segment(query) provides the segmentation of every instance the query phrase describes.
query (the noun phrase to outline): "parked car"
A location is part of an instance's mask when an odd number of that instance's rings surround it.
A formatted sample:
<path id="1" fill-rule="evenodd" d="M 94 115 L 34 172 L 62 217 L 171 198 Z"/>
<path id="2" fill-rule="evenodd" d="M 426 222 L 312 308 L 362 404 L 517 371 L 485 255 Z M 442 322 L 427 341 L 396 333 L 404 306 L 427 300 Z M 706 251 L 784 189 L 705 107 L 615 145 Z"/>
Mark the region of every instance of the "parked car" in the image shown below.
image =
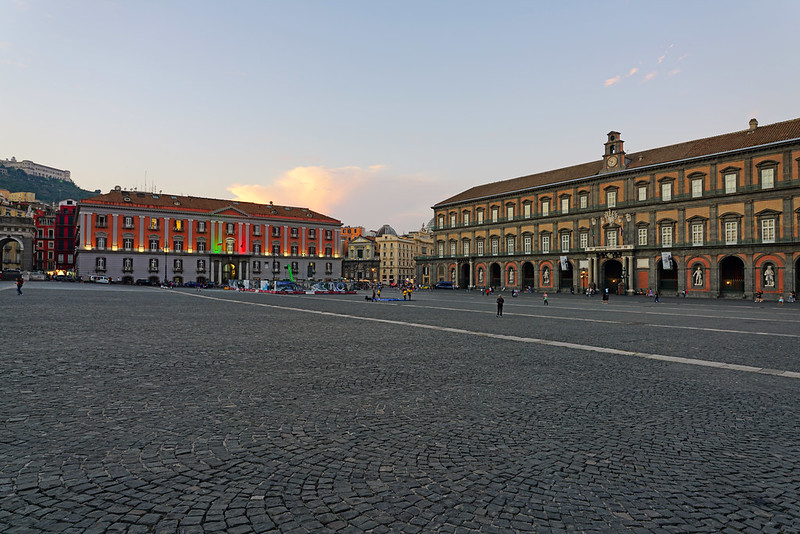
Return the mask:
<path id="1" fill-rule="evenodd" d="M 6 281 L 11 281 L 15 280 L 19 277 L 21 273 L 19 269 L 4 269 L 0 275 L 0 279 Z"/>
<path id="2" fill-rule="evenodd" d="M 108 284 L 112 283 L 109 277 L 104 275 L 91 275 L 89 281 L 89 282 L 93 283 Z"/>
<path id="3" fill-rule="evenodd" d="M 32 271 L 34 272 L 30 272 L 28 276 L 28 280 L 33 281 L 46 281 L 47 279 L 47 275 L 45 272 L 41 271 Z"/>
<path id="4" fill-rule="evenodd" d="M 454 282 L 446 281 L 438 281 L 434 286 L 435 289 L 454 289 L 455 287 L 453 283 Z"/>

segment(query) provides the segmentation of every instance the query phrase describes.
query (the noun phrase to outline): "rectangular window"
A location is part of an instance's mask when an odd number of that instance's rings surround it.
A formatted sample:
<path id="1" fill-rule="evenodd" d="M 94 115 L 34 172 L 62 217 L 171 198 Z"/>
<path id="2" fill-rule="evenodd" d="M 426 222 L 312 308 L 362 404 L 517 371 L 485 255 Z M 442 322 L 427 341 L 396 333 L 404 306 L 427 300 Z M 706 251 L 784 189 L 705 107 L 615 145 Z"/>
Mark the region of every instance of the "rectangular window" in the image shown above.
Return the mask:
<path id="1" fill-rule="evenodd" d="M 159 272 L 158 258 L 151 258 L 149 261 L 149 272 Z"/>
<path id="2" fill-rule="evenodd" d="M 644 186 L 639 186 L 637 189 L 637 197 L 638 201 L 646 201 L 647 199 L 647 186 L 642 185 Z"/>
<path id="3" fill-rule="evenodd" d="M 616 247 L 618 243 L 618 229 L 610 229 L 606 231 L 606 246 L 611 247 Z"/>
<path id="4" fill-rule="evenodd" d="M 96 271 L 105 271 L 106 267 L 106 258 L 102 257 L 97 257 L 96 260 Z"/>
<path id="5" fill-rule="evenodd" d="M 439 242 L 438 245 L 438 255 L 441 257 L 445 256 L 444 255 L 444 244 L 443 242 Z M 383 251 L 383 255 L 385 258 L 386 254 L 386 251 Z"/>
<path id="6" fill-rule="evenodd" d="M 160 249 L 159 244 L 159 240 L 157 239 L 152 239 L 152 237 L 149 241 L 149 250 L 152 251 L 157 251 Z"/>
<path id="7" fill-rule="evenodd" d="M 732 222 L 725 222 L 724 226 L 725 232 L 725 243 L 728 245 L 737 244 L 738 240 L 738 224 L 737 220 Z"/>
<path id="8" fill-rule="evenodd" d="M 725 194 L 735 193 L 737 184 L 736 183 L 736 178 L 737 178 L 736 174 L 731 173 L 724 176 L 725 188 Z"/>
<path id="9" fill-rule="evenodd" d="M 463 224 L 464 226 L 468 226 L 470 223 L 470 214 L 469 212 L 465 212 L 463 215 Z"/>
<path id="10" fill-rule="evenodd" d="M 132 272 L 133 270 L 133 258 L 123 258 L 123 272 Z"/>
<path id="11" fill-rule="evenodd" d="M 255 224 L 257 225 L 253 225 L 253 235 L 256 236 L 260 236 L 261 234 L 261 225 Z M 313 239 L 313 236 L 309 236 L 312 237 Z"/>
<path id="12" fill-rule="evenodd" d="M 327 240 L 328 240 L 332 239 L 333 235 L 331 230 L 325 230 L 325 235 L 324 239 Z"/>
<path id="13" fill-rule="evenodd" d="M 607 207 L 611 208 L 616 207 L 617 193 L 616 191 L 608 191 L 606 192 L 607 200 L 606 198 Z"/>
<path id="14" fill-rule="evenodd" d="M 455 241 L 452 241 L 450 244 L 450 256 L 456 256 L 457 252 L 457 245 Z"/>
<path id="15" fill-rule="evenodd" d="M 704 241 L 704 237 L 703 224 L 699 223 L 693 223 L 691 227 L 692 243 L 693 246 L 702 246 Z"/>
<path id="16" fill-rule="evenodd" d="M 312 239 L 316 239 L 316 229 L 312 228 L 310 229 L 309 230 L 309 238 Z"/>
<path id="17" fill-rule="evenodd" d="M 583 231 L 580 235 L 580 248 L 585 250 L 588 246 L 588 233 Z"/>
<path id="18" fill-rule="evenodd" d="M 202 273 L 200 272 L 205 272 L 206 268 L 206 261 L 202 259 L 198 260 L 197 261 L 197 272 Z"/>
<path id="19" fill-rule="evenodd" d="M 549 201 L 543 201 L 542 204 L 541 216 L 549 216 Z"/>
<path id="20" fill-rule="evenodd" d="M 509 220 L 513 220 L 514 218 L 514 206 L 507 206 L 507 219 Z"/>
<path id="21" fill-rule="evenodd" d="M 298 255 L 298 249 L 299 251 L 298 245 L 294 244 L 292 245 L 291 246 L 291 255 L 295 256 Z"/>
<path id="22" fill-rule="evenodd" d="M 327 263 L 326 264 L 326 268 L 325 266 L 326 274 L 328 274 L 329 275 L 333 273 L 333 264 L 329 262 Z"/>
<path id="23" fill-rule="evenodd" d="M 132 250 L 134 241 L 133 238 L 123 238 L 123 249 L 126 250 Z"/>
<path id="24" fill-rule="evenodd" d="M 661 183 L 661 201 L 670 201 L 672 194 L 672 182 Z"/>
<path id="25" fill-rule="evenodd" d="M 495 238 L 491 240 L 491 251 L 492 255 L 497 255 L 499 252 L 499 240 Z"/>
<path id="26" fill-rule="evenodd" d="M 532 204 L 528 203 L 523 205 L 523 214 L 525 218 L 530 218 L 531 216 L 531 205 Z"/>
<path id="27" fill-rule="evenodd" d="M 470 242 L 468 241 L 464 241 L 462 246 L 463 248 L 463 253 L 465 256 L 469 256 L 470 254 Z M 424 250 L 423 253 L 424 255 Z"/>
<path id="28" fill-rule="evenodd" d="M 570 198 L 566 197 L 561 199 L 561 210 L 562 214 L 568 214 L 569 210 L 569 199 Z"/>
<path id="29" fill-rule="evenodd" d="M 226 233 L 228 235 L 234 235 L 235 231 L 235 224 L 233 223 L 225 223 Z"/>
<path id="30" fill-rule="evenodd" d="M 523 249 L 525 254 L 531 254 L 532 252 L 532 240 L 531 236 L 524 236 L 523 239 Z"/>
<path id="31" fill-rule="evenodd" d="M 204 221 L 198 221 L 197 226 L 197 232 L 200 233 L 205 233 L 206 229 L 206 222 Z"/>
<path id="32" fill-rule="evenodd" d="M 134 227 L 133 217 L 129 216 L 125 216 L 123 220 L 123 228 L 130 229 Z"/>
<path id="33" fill-rule="evenodd" d="M 332 247 L 328 246 L 326 246 L 325 249 L 325 256 L 328 257 L 332 256 Z"/>
<path id="34" fill-rule="evenodd" d="M 479 256 L 483 256 L 484 254 L 484 242 L 483 240 L 479 240 L 478 242 L 477 240 L 477 255 Z"/>
<path id="35" fill-rule="evenodd" d="M 253 266 L 252 269 L 254 273 L 260 273 L 261 271 L 261 261 L 256 260 L 256 261 L 253 262 Z"/>
<path id="36" fill-rule="evenodd" d="M 694 179 L 691 184 L 692 190 L 692 198 L 697 198 L 702 197 L 703 187 L 703 183 L 702 179 Z"/>
<path id="37" fill-rule="evenodd" d="M 173 271 L 176 272 L 182 272 L 182 259 L 175 259 L 173 263 Z"/>
<path id="38" fill-rule="evenodd" d="M 561 237 L 561 251 L 563 252 L 567 252 L 569 251 L 570 243 L 570 235 L 568 234 L 562 234 Z"/>
<path id="39" fill-rule="evenodd" d="M 450 214 L 450 227 L 455 227 L 457 223 L 457 217 L 455 213 L 451 213 L 453 214 Z"/>
<path id="40" fill-rule="evenodd" d="M 542 243 L 542 252 L 545 253 L 549 253 L 550 251 L 550 236 L 548 235 L 544 235 L 541 237 Z"/>
<path id="41" fill-rule="evenodd" d="M 581 209 L 584 209 L 588 207 L 588 196 L 586 195 L 581 195 L 579 201 L 579 205 Z"/>
<path id="42" fill-rule="evenodd" d="M 484 220 L 484 213 L 482 210 L 477 212 L 477 224 L 483 224 Z"/>
<path id="43" fill-rule="evenodd" d="M 183 225 L 183 221 L 178 219 L 174 220 L 174 225 L 173 230 L 177 232 L 182 232 L 184 227 Z"/>
<path id="44" fill-rule="evenodd" d="M 491 211 L 491 222 L 495 223 L 498 222 L 499 213 L 498 212 L 498 208 L 492 208 Z"/>
<path id="45" fill-rule="evenodd" d="M 253 253 L 258 255 L 261 254 L 261 243 L 254 243 L 253 246 Z M 311 246 L 310 249 L 312 248 Z"/>
<path id="46" fill-rule="evenodd" d="M 176 252 L 182 252 L 183 248 L 183 241 L 181 240 L 175 240 L 173 243 L 173 250 Z"/>
<path id="47" fill-rule="evenodd" d="M 769 168 L 767 169 L 762 169 L 760 172 L 761 178 L 760 180 L 762 189 L 769 189 L 774 187 L 774 168 Z"/>
<path id="48" fill-rule="evenodd" d="M 672 226 L 662 226 L 661 231 L 661 243 L 662 247 L 671 247 L 673 243 L 673 231 Z"/>
<path id="49" fill-rule="evenodd" d="M 761 224 L 761 239 L 763 243 L 775 243 L 775 219 L 762 219 Z"/>
<path id="50" fill-rule="evenodd" d="M 157 218 L 150 218 L 149 223 L 149 230 L 158 230 L 159 228 L 159 222 Z"/>
<path id="51" fill-rule="evenodd" d="M 101 250 L 105 250 L 107 241 L 106 237 L 97 237 L 96 240 L 96 248 Z"/>
<path id="52" fill-rule="evenodd" d="M 96 226 L 99 227 L 107 227 L 107 216 L 105 215 L 98 215 L 97 217 L 97 221 Z"/>
<path id="53" fill-rule="evenodd" d="M 515 239 L 512 237 L 508 237 L 507 240 L 507 254 L 512 255 L 515 253 Z"/>
<path id="54" fill-rule="evenodd" d="M 275 237 L 280 237 L 280 227 L 278 226 L 273 226 L 272 229 L 272 236 Z"/>
<path id="55" fill-rule="evenodd" d="M 273 243 L 272 248 L 272 254 L 275 255 L 279 255 L 280 253 L 280 244 L 277 243 Z"/>
<path id="56" fill-rule="evenodd" d="M 441 215 L 441 213 L 438 217 L 438 228 L 444 228 L 444 215 Z"/>
<path id="57" fill-rule="evenodd" d="M 206 242 L 204 241 L 198 241 L 197 244 L 197 252 L 202 253 L 200 252 L 205 252 L 206 248 Z"/>

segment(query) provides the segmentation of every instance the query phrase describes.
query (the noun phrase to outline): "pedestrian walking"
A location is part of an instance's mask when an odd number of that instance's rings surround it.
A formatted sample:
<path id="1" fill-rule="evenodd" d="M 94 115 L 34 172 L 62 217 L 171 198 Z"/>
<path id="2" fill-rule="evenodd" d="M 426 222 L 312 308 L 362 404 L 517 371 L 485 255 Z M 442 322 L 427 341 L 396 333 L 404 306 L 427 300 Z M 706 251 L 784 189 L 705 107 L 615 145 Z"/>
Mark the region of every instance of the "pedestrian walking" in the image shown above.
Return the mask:
<path id="1" fill-rule="evenodd" d="M 602 304 L 608 304 L 609 298 L 609 292 L 608 288 L 606 288 L 602 296 Z"/>
<path id="2" fill-rule="evenodd" d="M 503 313 L 503 309 L 504 301 L 502 294 L 499 294 L 496 300 L 497 306 L 497 317 L 502 317 Z"/>
<path id="3" fill-rule="evenodd" d="M 17 278 L 16 283 L 16 287 L 18 295 L 23 295 L 22 288 L 24 281 L 22 276 L 20 273 Z"/>
<path id="4" fill-rule="evenodd" d="M 549 305 L 548 300 L 548 296 L 547 292 L 544 292 L 543 297 L 543 304 L 545 305 Z"/>
<path id="5" fill-rule="evenodd" d="M 655 290 L 654 295 L 654 302 L 657 303 L 659 302 L 659 291 L 657 290 Z"/>

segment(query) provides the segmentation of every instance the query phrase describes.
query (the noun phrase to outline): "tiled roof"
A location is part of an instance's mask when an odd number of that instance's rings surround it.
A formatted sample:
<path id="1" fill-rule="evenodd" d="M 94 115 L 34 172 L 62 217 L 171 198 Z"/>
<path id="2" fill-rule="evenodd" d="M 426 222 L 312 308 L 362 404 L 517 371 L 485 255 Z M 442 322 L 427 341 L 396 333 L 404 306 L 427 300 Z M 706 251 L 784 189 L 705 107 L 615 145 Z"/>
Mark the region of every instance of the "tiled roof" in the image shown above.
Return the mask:
<path id="1" fill-rule="evenodd" d="M 628 163 L 626 170 L 629 170 L 726 152 L 800 138 L 800 118 L 768 125 L 759 126 L 753 130 L 749 129 L 721 135 L 638 152 L 624 154 Z M 598 160 L 569 167 L 476 186 L 436 204 L 434 208 L 450 204 L 499 195 L 575 179 L 586 178 L 600 174 L 603 169 L 603 160 Z"/>
<path id="2" fill-rule="evenodd" d="M 249 217 L 279 219 L 295 219 L 341 225 L 341 221 L 306 208 L 217 199 L 198 197 L 113 190 L 108 193 L 94 196 L 80 201 L 81 206 L 95 205 L 118 206 L 129 208 L 154 209 L 179 212 L 212 214 L 210 213 L 233 214 L 240 211 L 242 217 Z"/>

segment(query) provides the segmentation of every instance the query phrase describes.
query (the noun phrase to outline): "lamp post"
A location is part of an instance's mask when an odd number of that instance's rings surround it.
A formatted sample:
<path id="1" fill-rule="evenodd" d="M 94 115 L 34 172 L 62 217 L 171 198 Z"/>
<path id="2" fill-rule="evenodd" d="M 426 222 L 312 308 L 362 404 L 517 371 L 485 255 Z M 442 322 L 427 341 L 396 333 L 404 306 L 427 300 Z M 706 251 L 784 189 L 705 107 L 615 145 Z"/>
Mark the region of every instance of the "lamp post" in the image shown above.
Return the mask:
<path id="1" fill-rule="evenodd" d="M 168 287 L 168 278 L 167 265 L 168 259 L 167 255 L 168 253 L 168 249 L 165 245 L 164 249 L 165 259 L 164 264 L 165 270 L 164 285 Z"/>

